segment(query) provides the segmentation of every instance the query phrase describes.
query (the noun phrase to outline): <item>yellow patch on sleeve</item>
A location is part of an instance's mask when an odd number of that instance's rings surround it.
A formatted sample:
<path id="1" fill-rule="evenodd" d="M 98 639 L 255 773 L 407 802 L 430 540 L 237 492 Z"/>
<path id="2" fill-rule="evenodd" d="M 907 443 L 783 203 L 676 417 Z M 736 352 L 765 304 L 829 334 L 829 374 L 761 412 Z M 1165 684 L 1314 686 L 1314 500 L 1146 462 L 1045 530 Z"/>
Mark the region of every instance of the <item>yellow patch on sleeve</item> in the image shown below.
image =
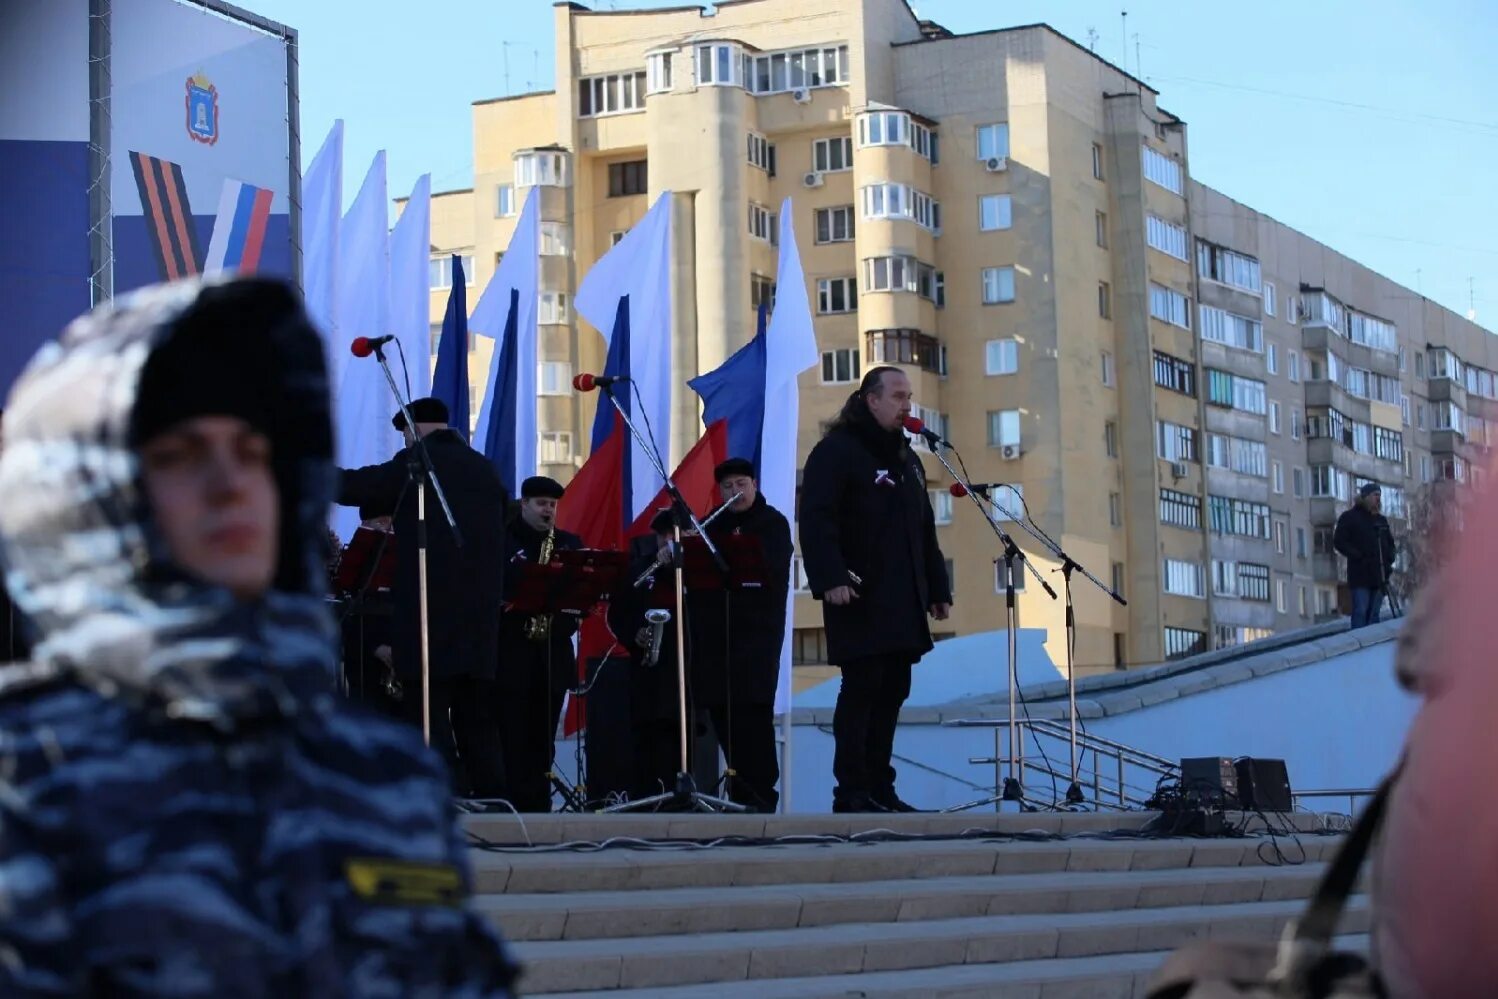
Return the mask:
<path id="1" fill-rule="evenodd" d="M 422 905 L 455 907 L 461 904 L 464 894 L 462 878 L 458 869 L 450 865 L 375 858 L 349 858 L 345 864 L 346 877 L 356 896 L 368 902 L 395 905 Z"/>

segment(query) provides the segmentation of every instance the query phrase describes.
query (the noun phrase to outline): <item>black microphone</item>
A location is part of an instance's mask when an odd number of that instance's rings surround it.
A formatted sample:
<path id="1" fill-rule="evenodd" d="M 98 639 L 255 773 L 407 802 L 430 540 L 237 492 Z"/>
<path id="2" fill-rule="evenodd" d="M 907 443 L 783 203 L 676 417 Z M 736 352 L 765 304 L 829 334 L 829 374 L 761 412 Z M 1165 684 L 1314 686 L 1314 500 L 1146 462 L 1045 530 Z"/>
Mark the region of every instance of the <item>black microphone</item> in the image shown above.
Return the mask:
<path id="1" fill-rule="evenodd" d="M 377 348 L 396 339 L 395 335 L 385 335 L 373 338 L 363 337 L 357 337 L 351 342 L 350 349 L 352 354 L 357 357 L 367 357 Z"/>
<path id="2" fill-rule="evenodd" d="M 902 423 L 907 432 L 921 436 L 931 444 L 946 447 L 953 446 L 948 441 L 935 432 L 926 428 L 923 421 L 913 416 L 907 416 Z"/>
<path id="3" fill-rule="evenodd" d="M 599 388 L 609 387 L 619 382 L 629 381 L 628 376 L 605 376 L 582 373 L 575 376 L 572 381 L 574 389 L 583 392 L 589 392 Z"/>

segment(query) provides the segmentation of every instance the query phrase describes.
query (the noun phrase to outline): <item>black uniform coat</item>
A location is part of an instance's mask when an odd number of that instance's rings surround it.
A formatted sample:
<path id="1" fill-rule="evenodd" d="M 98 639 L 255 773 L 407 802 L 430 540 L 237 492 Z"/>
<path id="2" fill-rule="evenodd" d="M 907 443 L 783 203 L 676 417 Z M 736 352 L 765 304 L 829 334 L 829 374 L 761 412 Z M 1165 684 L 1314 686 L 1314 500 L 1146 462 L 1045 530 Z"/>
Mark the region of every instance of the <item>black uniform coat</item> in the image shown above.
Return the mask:
<path id="1" fill-rule="evenodd" d="M 707 529 L 716 544 L 737 533 L 759 538 L 766 566 L 767 584 L 762 588 L 734 590 L 728 598 L 726 625 L 724 590 L 709 590 L 690 594 L 688 619 L 692 629 L 692 684 L 697 704 L 707 707 L 725 704 L 728 692 L 736 704 L 773 704 L 785 631 L 790 571 L 793 547 L 789 522 L 759 494 L 749 509 L 740 514 L 726 509 Z"/>
<path id="2" fill-rule="evenodd" d="M 635 723 L 676 719 L 679 715 L 679 688 L 677 668 L 674 597 L 668 588 L 648 585 L 638 588 L 627 586 L 609 600 L 607 616 L 608 625 L 628 660 L 633 718 Z M 672 612 L 672 619 L 664 625 L 659 656 L 656 665 L 647 667 L 643 662 L 646 650 L 633 644 L 639 629 L 646 627 L 645 612 L 653 608 L 663 608 Z M 629 545 L 630 560 L 626 580 L 630 584 L 647 570 L 658 557 L 659 543 L 654 533 L 631 539 Z M 657 582 L 667 579 L 672 570 L 664 567 L 654 575 Z"/>
<path id="3" fill-rule="evenodd" d="M 462 676 L 493 678 L 496 669 L 504 566 L 504 518 L 508 496 L 494 466 L 450 429 L 429 434 L 425 439 L 430 456 L 461 533 L 464 547 L 458 549 L 434 492 L 429 487 L 426 498 L 431 676 L 441 679 Z M 414 450 L 406 447 L 387 463 L 341 472 L 338 504 L 362 507 L 368 514 L 393 516 L 399 558 L 394 593 L 393 649 L 397 671 L 410 691 L 410 681 L 420 682 L 420 608 L 417 555 L 417 496 L 414 485 L 405 489 Z"/>
<path id="4" fill-rule="evenodd" d="M 524 633 L 532 615 L 516 612 L 505 614 L 501 621 L 501 654 L 496 680 L 507 689 L 530 689 L 532 680 L 538 683 L 545 678 L 548 670 L 547 643 L 529 640 Z M 550 680 L 552 693 L 563 693 L 577 682 L 576 658 L 571 637 L 579 627 L 579 617 L 566 614 L 554 614 L 550 626 Z M 508 566 L 537 561 L 546 533 L 531 528 L 518 513 L 507 525 L 505 536 L 506 562 Z M 558 529 L 554 537 L 553 552 L 583 548 L 580 536 Z M 513 598 L 512 588 L 519 582 L 519 573 L 512 570 L 505 575 L 505 600 Z"/>
<path id="5" fill-rule="evenodd" d="M 1386 581 L 1395 561 L 1395 548 L 1393 536 L 1387 519 L 1380 514 L 1374 514 L 1361 505 L 1355 505 L 1339 516 L 1334 533 L 1334 548 L 1347 559 L 1347 578 L 1350 587 L 1361 589 L 1380 589 Z"/>
<path id="6" fill-rule="evenodd" d="M 870 656 L 899 656 L 914 662 L 933 647 L 926 613 L 930 604 L 951 602 L 951 595 L 921 462 L 908 446 L 902 431 L 882 431 L 864 409 L 852 424 L 836 426 L 810 451 L 804 470 L 799 513 L 801 549 L 813 597 L 820 600 L 828 589 L 852 584 L 859 597 L 846 606 L 823 605 L 829 661 L 839 665 Z M 850 571 L 863 582 L 853 584 Z"/>

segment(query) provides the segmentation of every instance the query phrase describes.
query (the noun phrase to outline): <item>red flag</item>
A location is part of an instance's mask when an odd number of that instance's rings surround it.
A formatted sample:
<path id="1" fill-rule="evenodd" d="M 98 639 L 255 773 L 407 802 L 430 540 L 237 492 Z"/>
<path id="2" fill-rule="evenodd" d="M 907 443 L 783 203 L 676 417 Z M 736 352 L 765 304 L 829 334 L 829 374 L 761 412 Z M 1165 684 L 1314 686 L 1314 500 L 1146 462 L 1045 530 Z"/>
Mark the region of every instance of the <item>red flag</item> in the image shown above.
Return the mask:
<path id="1" fill-rule="evenodd" d="M 623 548 L 622 473 L 626 432 L 621 424 L 616 423 L 608 437 L 588 458 L 568 485 L 557 509 L 556 527 L 578 535 L 586 548 L 618 550 Z"/>
<path id="2" fill-rule="evenodd" d="M 719 503 L 714 476 L 715 467 L 727 458 L 728 432 L 726 420 L 720 420 L 708 427 L 704 435 L 687 454 L 671 477 L 689 506 L 699 517 L 703 517 Z M 671 507 L 669 492 L 663 487 L 624 533 L 628 539 L 647 533 L 651 521 L 660 510 Z"/>

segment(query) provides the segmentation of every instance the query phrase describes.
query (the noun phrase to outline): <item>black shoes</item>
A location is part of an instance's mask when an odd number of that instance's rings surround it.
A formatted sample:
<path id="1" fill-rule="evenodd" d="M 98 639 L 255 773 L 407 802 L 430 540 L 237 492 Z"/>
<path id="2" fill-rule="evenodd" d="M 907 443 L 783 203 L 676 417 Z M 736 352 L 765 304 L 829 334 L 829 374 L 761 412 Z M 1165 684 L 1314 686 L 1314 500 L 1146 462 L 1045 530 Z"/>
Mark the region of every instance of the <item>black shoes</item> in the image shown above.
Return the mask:
<path id="1" fill-rule="evenodd" d="M 874 799 L 871 795 L 864 793 L 854 793 L 843 795 L 834 795 L 832 813 L 886 813 L 891 811 Z"/>
<path id="2" fill-rule="evenodd" d="M 892 788 L 884 791 L 875 792 L 871 797 L 872 801 L 886 811 L 896 813 L 918 813 L 924 811 L 913 806 L 899 798 Z"/>

